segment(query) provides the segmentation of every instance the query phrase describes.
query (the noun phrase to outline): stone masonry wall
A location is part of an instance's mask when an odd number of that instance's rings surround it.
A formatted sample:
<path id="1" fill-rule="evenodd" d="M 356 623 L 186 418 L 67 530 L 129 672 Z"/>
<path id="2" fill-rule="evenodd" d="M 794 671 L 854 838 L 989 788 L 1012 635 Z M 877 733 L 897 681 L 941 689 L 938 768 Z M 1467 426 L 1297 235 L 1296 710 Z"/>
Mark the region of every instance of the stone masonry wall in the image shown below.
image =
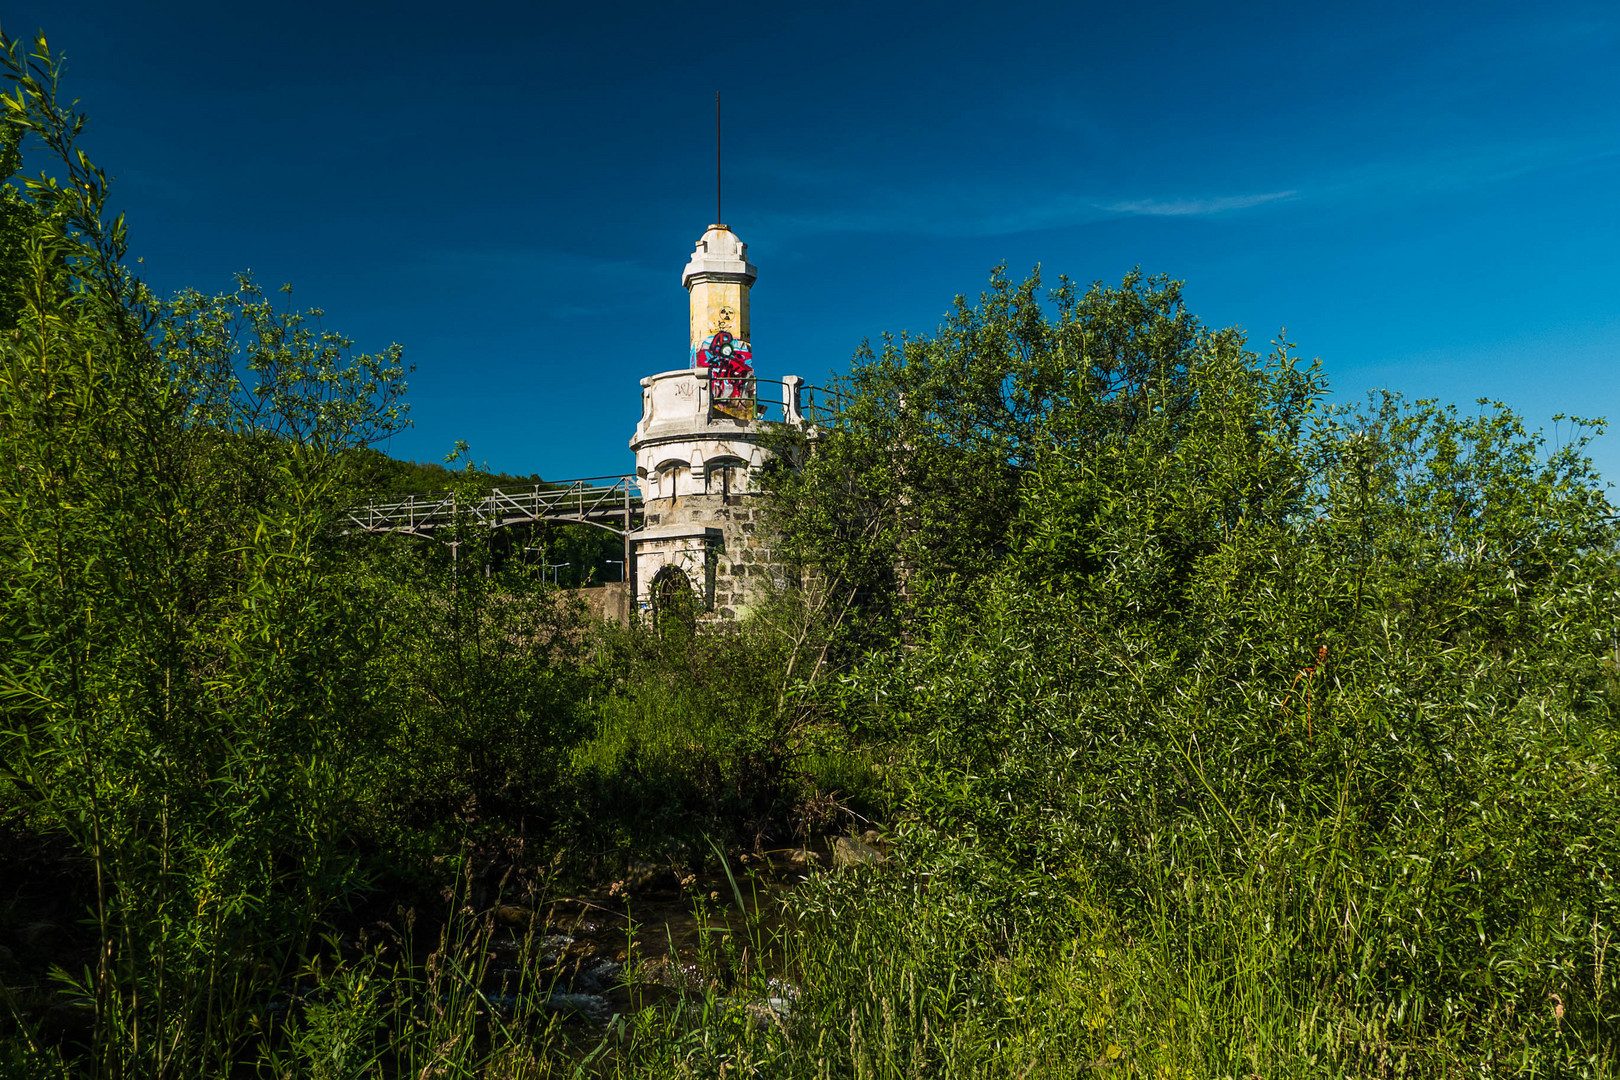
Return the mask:
<path id="1" fill-rule="evenodd" d="M 639 589 L 645 602 L 650 601 L 652 581 L 664 566 L 675 565 L 684 571 L 705 602 L 700 618 L 711 622 L 738 618 L 780 571 L 773 568 L 770 539 L 757 494 L 691 495 L 649 501 L 646 505 L 645 539 L 637 540 Z M 661 538 L 659 532 L 685 534 Z M 709 530 L 707 538 L 699 530 Z"/>

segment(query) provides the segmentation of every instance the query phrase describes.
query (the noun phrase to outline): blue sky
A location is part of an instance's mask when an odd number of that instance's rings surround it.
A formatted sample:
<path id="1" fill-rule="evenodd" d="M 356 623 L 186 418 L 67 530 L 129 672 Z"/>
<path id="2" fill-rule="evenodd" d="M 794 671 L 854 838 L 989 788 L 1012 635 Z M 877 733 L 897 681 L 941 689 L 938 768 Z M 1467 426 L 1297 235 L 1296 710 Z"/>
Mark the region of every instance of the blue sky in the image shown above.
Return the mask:
<path id="1" fill-rule="evenodd" d="M 110 172 L 152 285 L 225 290 L 239 269 L 327 311 L 326 323 L 370 349 L 400 341 L 410 362 L 413 427 L 387 447 L 395 456 L 438 461 L 460 437 L 492 468 L 558 478 L 628 471 L 640 376 L 685 365 L 687 324 L 679 271 L 713 213 L 712 95 L 726 93 L 726 217 L 761 270 L 753 298 L 753 343 L 761 375 L 823 377 L 868 336 L 934 330 L 956 293 L 977 294 L 995 264 L 1113 282 L 1133 266 L 1185 279 L 1189 307 L 1210 325 L 1243 325 L 1260 352 L 1282 326 L 1304 355 L 1321 357 L 1340 401 L 1379 387 L 1462 402 L 1498 397 L 1548 429 L 1554 412 L 1620 417 L 1620 8 L 1613 4 L 792 4 L 223 4 L 6 1 L 0 23 L 14 37 L 42 27 L 69 60 L 68 86 L 92 118 L 84 146 Z M 1620 433 L 1595 446 L 1604 475 L 1620 481 Z"/>

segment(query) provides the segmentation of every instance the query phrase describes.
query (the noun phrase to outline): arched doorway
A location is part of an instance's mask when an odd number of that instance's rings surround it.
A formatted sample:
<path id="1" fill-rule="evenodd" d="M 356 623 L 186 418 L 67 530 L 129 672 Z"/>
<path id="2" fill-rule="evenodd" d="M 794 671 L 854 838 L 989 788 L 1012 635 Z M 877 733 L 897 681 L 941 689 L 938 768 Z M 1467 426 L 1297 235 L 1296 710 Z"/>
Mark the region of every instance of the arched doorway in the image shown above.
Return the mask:
<path id="1" fill-rule="evenodd" d="M 687 574 L 675 566 L 665 566 L 655 575 L 651 584 L 651 593 L 654 625 L 662 632 L 667 629 L 681 628 L 689 630 L 695 626 L 698 609 L 698 597 Z"/>

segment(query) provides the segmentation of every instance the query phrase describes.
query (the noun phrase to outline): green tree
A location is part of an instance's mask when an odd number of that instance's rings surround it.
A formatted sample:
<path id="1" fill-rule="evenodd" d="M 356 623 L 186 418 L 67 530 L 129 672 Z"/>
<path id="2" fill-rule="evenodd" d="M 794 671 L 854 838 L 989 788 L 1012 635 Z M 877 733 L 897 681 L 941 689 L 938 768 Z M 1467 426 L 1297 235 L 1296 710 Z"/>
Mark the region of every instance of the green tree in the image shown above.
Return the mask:
<path id="1" fill-rule="evenodd" d="M 7 572 L 0 598 L 0 781 L 33 828 L 66 834 L 93 871 L 94 960 L 86 971 L 63 974 L 95 1009 L 88 1068 L 97 1074 L 173 1075 L 225 1071 L 251 1034 L 249 1006 L 293 969 L 315 926 L 354 870 L 333 840 L 348 796 L 348 772 L 374 717 L 364 671 L 379 631 L 335 564 L 334 522 L 345 497 L 341 459 L 354 445 L 390 432 L 401 422 L 399 352 L 354 357 L 346 341 L 307 329 L 305 315 L 274 312 L 248 281 L 223 298 L 187 294 L 163 306 L 127 271 L 124 221 L 107 217 L 108 181 L 76 144 L 85 119 L 59 97 L 60 63 L 41 36 L 30 51 L 7 39 L 0 55 L 12 88 L 2 99 L 7 134 L 31 140 L 58 171 L 27 179 L 25 208 L 8 216 L 21 265 L 15 331 L 0 340 L 0 551 Z"/>
<path id="2" fill-rule="evenodd" d="M 1615 619 L 1620 597 L 1614 510 L 1577 437 L 1554 451 L 1502 406 L 1482 402 L 1478 414 L 1383 394 L 1361 410 L 1326 409 L 1324 377 L 1281 344 L 1262 360 L 1236 331 L 1204 331 L 1183 314 L 1169 282 L 1059 296 L 1052 315 L 998 277 L 977 311 L 958 310 L 939 343 L 917 341 L 856 363 L 852 399 L 811 448 L 802 477 L 782 477 L 784 526 L 813 570 L 910 616 L 901 645 L 873 636 L 844 669 L 839 695 L 848 725 L 900 764 L 890 775 L 909 808 L 905 839 L 919 882 L 956 901 L 960 960 L 917 972 L 988 1010 L 996 962 L 1010 951 L 1057 956 L 1075 934 L 1075 911 L 1147 946 L 1156 983 L 1135 1019 L 1158 1027 L 1110 1035 L 1119 1050 L 1198 1016 L 1221 1048 L 1261 1073 L 1302 1067 L 1289 1053 L 1346 1053 L 1332 1026 L 1348 1024 L 1448 1060 L 1506 1061 L 1552 1072 L 1610 1061 L 1620 1003 L 1603 964 L 1620 903 L 1609 869 L 1619 860 Z M 1295 1047 L 1253 1042 L 1262 1012 L 1282 1012 L 1287 1031 L 1315 1033 Z M 938 910 L 894 896 L 873 925 L 924 925 Z M 832 493 L 827 506 L 811 506 L 815 485 Z M 951 518 L 972 543 L 953 547 Z"/>
<path id="3" fill-rule="evenodd" d="M 1189 367 L 1202 350 L 1232 347 L 1236 335 L 1205 330 L 1184 307 L 1180 283 L 1132 272 L 1118 287 L 1095 286 L 1083 292 L 1064 279 L 1045 305 L 1038 272 L 1016 286 L 998 268 L 977 307 L 958 297 L 946 322 L 934 336 L 885 338 L 877 351 L 863 345 L 848 375 L 833 386 L 839 407 L 811 446 L 796 432 L 783 432 L 782 457 L 801 466 L 774 470 L 767 479 L 784 551 L 813 569 L 859 634 L 892 635 L 915 600 L 931 606 L 940 592 L 970 587 L 1004 554 L 1029 469 L 1058 439 L 1073 448 L 1126 437 L 1148 416 L 1149 397 L 1176 416 L 1191 406 L 1186 390 Z"/>
<path id="4" fill-rule="evenodd" d="M 21 145 L 23 130 L 19 125 L 6 124 L 0 127 L 0 334 L 15 329 L 22 304 L 22 290 L 26 275 L 25 239 L 35 216 L 34 206 L 24 199 L 12 182 L 22 165 Z"/>
<path id="5" fill-rule="evenodd" d="M 537 566 L 502 556 L 513 530 L 494 532 L 463 511 L 461 517 L 427 537 L 360 538 L 367 550 L 354 553 L 364 591 L 385 629 L 373 665 L 388 723 L 386 740 L 372 769 L 365 799 L 379 834 L 404 842 L 423 835 L 442 842 L 520 823 L 537 835 L 559 815 L 559 787 L 568 767 L 565 748 L 586 730 L 589 686 L 581 663 L 590 643 L 584 606 L 575 594 L 552 586 Z M 463 508 L 487 494 L 486 475 L 468 464 L 447 474 Z M 467 450 L 462 443 L 446 462 L 453 466 Z"/>

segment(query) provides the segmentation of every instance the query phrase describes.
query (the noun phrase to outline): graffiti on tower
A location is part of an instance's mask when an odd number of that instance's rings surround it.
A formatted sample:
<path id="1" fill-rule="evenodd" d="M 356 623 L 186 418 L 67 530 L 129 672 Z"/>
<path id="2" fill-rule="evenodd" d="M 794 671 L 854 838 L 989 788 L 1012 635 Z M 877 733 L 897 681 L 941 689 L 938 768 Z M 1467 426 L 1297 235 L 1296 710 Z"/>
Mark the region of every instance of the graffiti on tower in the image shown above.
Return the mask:
<path id="1" fill-rule="evenodd" d="M 754 396 L 752 354 L 748 343 L 739 341 L 728 331 L 719 330 L 708 337 L 694 352 L 694 367 L 710 370 L 710 392 L 715 410 L 742 419 L 753 419 Z"/>

